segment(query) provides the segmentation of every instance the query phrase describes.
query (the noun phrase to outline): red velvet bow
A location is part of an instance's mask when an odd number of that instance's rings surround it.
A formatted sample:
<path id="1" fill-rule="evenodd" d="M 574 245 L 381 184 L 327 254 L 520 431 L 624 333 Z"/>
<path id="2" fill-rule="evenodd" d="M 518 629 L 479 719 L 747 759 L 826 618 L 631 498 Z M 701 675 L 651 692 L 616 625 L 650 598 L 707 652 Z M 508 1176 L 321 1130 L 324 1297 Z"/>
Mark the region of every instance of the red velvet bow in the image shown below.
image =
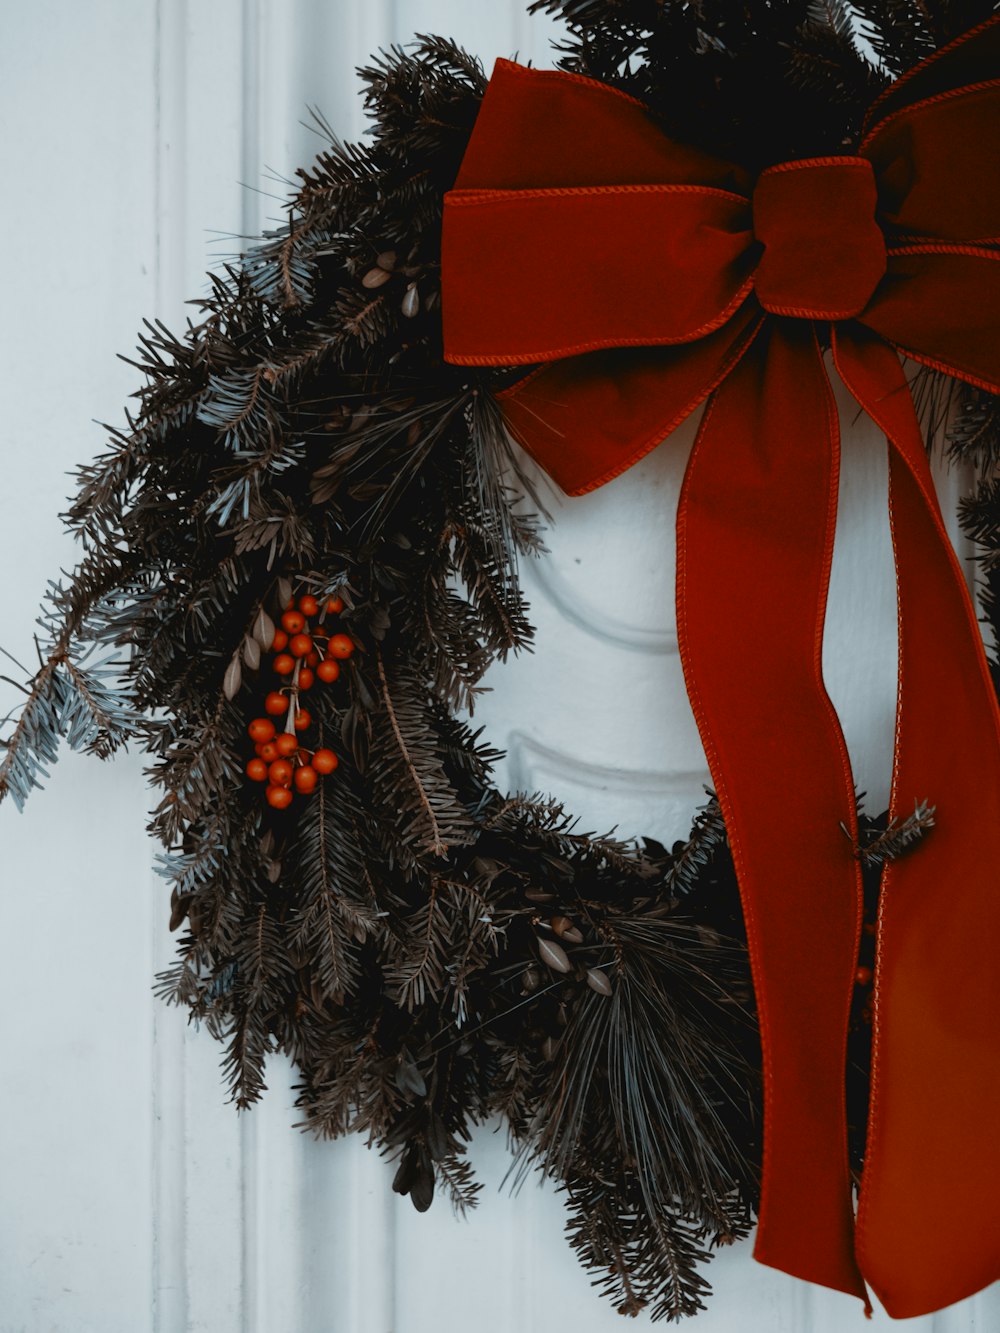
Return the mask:
<path id="1" fill-rule="evenodd" d="M 443 303 L 446 360 L 464 365 L 543 363 L 499 397 L 511 431 L 570 494 L 603 484 L 640 458 L 708 398 L 678 510 L 677 623 L 686 684 L 727 824 L 743 897 L 761 1026 L 765 1088 L 763 1182 L 755 1257 L 792 1274 L 866 1298 L 866 1279 L 892 1316 L 919 1315 L 968 1295 L 1000 1275 L 1000 717 L 967 584 L 944 529 L 899 351 L 994 393 L 1000 386 L 1000 21 L 990 21 L 895 82 L 875 104 L 858 154 L 781 163 L 752 181 L 740 167 L 668 140 L 637 101 L 586 78 L 498 61 L 454 189 L 445 197 Z M 878 919 L 870 1125 L 856 1226 L 845 1145 L 845 1040 L 863 914 L 859 867 L 840 824 L 855 830 L 854 785 L 841 729 L 821 678 L 821 642 L 838 492 L 838 420 L 817 335 L 817 321 L 829 327 L 839 377 L 889 439 L 891 520 L 898 583 L 899 684 L 892 814 L 904 818 L 925 795 L 937 805 L 937 826 L 922 847 L 885 871 Z M 785 817 L 776 848 L 771 803 L 779 793 Z"/>

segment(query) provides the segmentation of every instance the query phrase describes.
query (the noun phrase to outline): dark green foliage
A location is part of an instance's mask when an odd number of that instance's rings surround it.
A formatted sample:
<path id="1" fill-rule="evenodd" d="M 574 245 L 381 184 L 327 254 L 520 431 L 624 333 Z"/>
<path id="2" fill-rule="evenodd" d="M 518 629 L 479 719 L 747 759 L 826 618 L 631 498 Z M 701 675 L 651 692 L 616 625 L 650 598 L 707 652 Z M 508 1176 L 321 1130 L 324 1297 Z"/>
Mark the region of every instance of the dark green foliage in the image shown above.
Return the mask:
<path id="1" fill-rule="evenodd" d="M 649 105 L 674 136 L 756 170 L 783 160 L 850 151 L 856 146 L 865 109 L 884 84 L 924 56 L 995 12 L 996 0 L 852 0 L 728 0 L 536 0 L 529 8 L 563 16 L 570 35 L 560 46 L 562 66 L 619 86 Z M 857 39 L 850 18 L 852 10 L 878 60 Z"/>
<path id="2" fill-rule="evenodd" d="M 179 937 L 177 959 L 157 987 L 224 1043 L 226 1080 L 239 1107 L 261 1096 L 269 1053 L 285 1052 L 297 1066 L 303 1126 L 324 1137 L 358 1130 L 398 1162 L 394 1188 L 423 1210 L 442 1189 L 459 1210 L 474 1205 L 478 1188 L 464 1154 L 472 1126 L 496 1114 L 506 1119 L 518 1174 L 540 1168 L 566 1192 L 570 1243 L 621 1312 L 671 1319 L 700 1310 L 709 1287 L 699 1269 L 714 1248 L 748 1232 L 756 1199 L 760 1128 L 757 1032 L 737 884 L 718 803 L 710 797 L 686 841 L 667 848 L 583 833 L 557 803 L 538 794 L 501 795 L 492 784 L 495 755 L 468 722 L 485 669 L 532 642 L 517 562 L 543 553 L 536 509 L 491 393 L 503 373 L 464 370 L 442 362 L 439 283 L 441 200 L 456 174 L 486 81 L 481 66 L 451 43 L 430 37 L 380 55 L 362 75 L 374 132 L 363 146 L 331 142 L 299 180 L 286 222 L 219 275 L 183 336 L 148 322 L 139 342 L 137 406 L 103 455 L 82 467 L 67 521 L 85 548 L 72 580 L 51 590 L 37 672 L 26 672 L 26 705 L 5 740 L 0 785 L 20 805 L 55 757 L 59 735 L 105 758 L 129 738 L 145 747 L 158 800 L 150 819 Z M 752 166 L 854 144 L 866 105 L 891 74 L 992 9 L 985 1 L 869 0 L 857 4 L 882 65 L 866 58 L 840 1 L 545 0 L 570 22 L 565 64 L 643 97 L 671 131 Z M 275 813 L 244 778 L 248 724 L 269 686 L 245 652 L 261 609 L 277 617 L 293 591 L 344 597 L 344 625 L 359 646 L 336 686 L 309 699 L 318 730 L 341 764 L 316 794 Z M 951 447 L 984 466 L 984 482 L 962 517 L 987 552 L 988 615 L 997 620 L 1000 489 L 988 473 L 1000 455 L 996 402 L 970 392 Z M 877 900 L 879 864 L 904 850 L 931 822 L 927 808 L 896 828 L 861 817 L 861 856 L 870 914 Z M 852 1018 L 848 1082 L 853 1167 L 863 1160 L 869 1030 L 860 1012 Z M 242 655 L 242 686 L 227 700 L 222 679 Z M 781 793 L 775 793 L 775 855 L 781 855 Z"/>

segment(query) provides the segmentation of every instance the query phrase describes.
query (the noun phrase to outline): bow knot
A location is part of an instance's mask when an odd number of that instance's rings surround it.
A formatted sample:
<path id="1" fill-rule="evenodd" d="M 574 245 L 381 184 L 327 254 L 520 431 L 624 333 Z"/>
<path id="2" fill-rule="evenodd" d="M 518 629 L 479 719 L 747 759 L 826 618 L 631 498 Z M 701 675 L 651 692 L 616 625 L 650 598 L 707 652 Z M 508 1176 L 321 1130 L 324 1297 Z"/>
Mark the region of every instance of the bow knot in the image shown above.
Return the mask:
<path id="1" fill-rule="evenodd" d="M 877 188 L 871 162 L 857 155 L 786 162 L 767 169 L 759 176 L 752 198 L 754 236 L 764 249 L 754 274 L 754 288 L 760 304 L 770 313 L 812 319 L 841 320 L 857 316 L 864 310 L 885 273 L 887 260 L 884 236 L 876 220 Z"/>

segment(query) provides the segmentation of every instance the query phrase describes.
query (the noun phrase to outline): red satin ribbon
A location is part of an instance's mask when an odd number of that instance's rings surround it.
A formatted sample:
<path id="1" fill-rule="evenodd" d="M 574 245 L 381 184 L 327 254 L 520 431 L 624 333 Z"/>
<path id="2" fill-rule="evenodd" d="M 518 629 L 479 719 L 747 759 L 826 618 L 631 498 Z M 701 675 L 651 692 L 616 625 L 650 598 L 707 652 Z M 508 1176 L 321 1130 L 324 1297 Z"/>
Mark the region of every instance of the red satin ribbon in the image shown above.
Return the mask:
<path id="1" fill-rule="evenodd" d="M 969 1295 L 1000 1275 L 1000 966 L 1000 717 L 968 588 L 943 526 L 899 352 L 997 393 L 1000 386 L 1000 21 L 991 20 L 894 83 L 874 106 L 858 155 L 779 164 L 753 182 L 740 167 L 667 140 L 639 103 L 590 79 L 498 61 L 443 221 L 443 305 L 446 360 L 469 365 L 543 363 L 499 397 L 511 431 L 569 494 L 590 490 L 628 468 L 708 398 L 682 491 L 678 517 L 677 618 L 686 684 L 729 830 L 744 905 L 761 1025 L 765 1088 L 763 1185 L 754 1256 L 766 1264 L 866 1299 L 866 1280 L 893 1316 L 921 1315 Z M 904 818 L 924 796 L 937 805 L 937 827 L 915 854 L 886 869 L 879 908 L 869 1133 L 857 1220 L 848 1175 L 844 1087 L 845 1041 L 862 917 L 859 868 L 839 825 L 855 830 L 854 785 L 841 728 L 822 681 L 821 647 L 838 487 L 839 426 L 816 330 L 829 325 L 838 374 L 889 441 L 891 521 L 898 582 L 899 690 L 891 814 Z M 783 809 L 781 848 L 773 840 L 773 800 Z"/>

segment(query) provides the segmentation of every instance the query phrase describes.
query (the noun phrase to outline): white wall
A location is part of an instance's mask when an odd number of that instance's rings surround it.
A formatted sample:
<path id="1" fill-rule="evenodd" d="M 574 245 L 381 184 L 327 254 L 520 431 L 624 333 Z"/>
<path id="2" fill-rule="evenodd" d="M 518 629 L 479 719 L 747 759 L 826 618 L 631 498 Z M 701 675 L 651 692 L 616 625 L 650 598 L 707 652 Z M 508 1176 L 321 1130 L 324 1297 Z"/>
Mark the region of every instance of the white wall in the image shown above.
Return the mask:
<path id="1" fill-rule="evenodd" d="M 478 1217 L 460 1224 L 439 1203 L 423 1218 L 389 1192 L 390 1169 L 358 1142 L 319 1145 L 293 1129 L 288 1070 L 276 1062 L 264 1104 L 240 1118 L 224 1101 L 215 1044 L 151 998 L 151 980 L 170 955 L 165 887 L 152 873 L 141 758 L 133 754 L 109 766 L 67 755 L 23 816 L 0 809 L 3 948 L 0 988 L 0 1333 L 458 1333 L 473 1324 L 484 1333 L 572 1328 L 587 1333 L 621 1327 L 563 1244 L 559 1200 L 529 1186 L 513 1199 L 497 1188 L 507 1163 L 501 1134 L 481 1133 L 472 1154 L 488 1184 Z M 5 299 L 0 327 L 3 484 L 0 489 L 0 645 L 28 662 L 34 611 L 48 577 L 75 557 L 56 517 L 72 487 L 65 473 L 102 446 L 101 420 L 118 424 L 137 375 L 114 354 L 130 353 L 143 315 L 180 327 L 186 300 L 205 290 L 203 274 L 279 211 L 279 202 L 240 184 L 285 194 L 264 172 L 287 175 L 319 145 L 301 122 L 314 102 L 346 138 L 363 130 L 353 68 L 378 46 L 423 30 L 453 35 L 485 58 L 516 54 L 548 65 L 549 20 L 527 18 L 516 0 L 50 0 L 0 0 L 0 101 Z M 688 437 L 680 437 L 598 494 L 560 504 L 550 560 L 526 573 L 539 627 L 537 651 L 500 673 L 481 713 L 493 738 L 510 749 L 510 782 L 551 789 L 580 813 L 585 827 L 681 836 L 707 773 L 682 686 L 674 636 L 672 515 Z M 862 785 L 885 800 L 894 672 L 893 589 L 884 516 L 883 446 L 867 428 L 850 428 L 826 663 Z M 754 1265 L 744 1244 L 720 1259 L 709 1274 L 719 1291 L 697 1326 L 704 1333 L 832 1333 L 861 1325 L 858 1305 Z M 999 1326 L 1000 1300 L 992 1292 L 911 1328 L 948 1333 Z M 16 691 L 2 685 L 0 713 L 15 703 Z"/>

